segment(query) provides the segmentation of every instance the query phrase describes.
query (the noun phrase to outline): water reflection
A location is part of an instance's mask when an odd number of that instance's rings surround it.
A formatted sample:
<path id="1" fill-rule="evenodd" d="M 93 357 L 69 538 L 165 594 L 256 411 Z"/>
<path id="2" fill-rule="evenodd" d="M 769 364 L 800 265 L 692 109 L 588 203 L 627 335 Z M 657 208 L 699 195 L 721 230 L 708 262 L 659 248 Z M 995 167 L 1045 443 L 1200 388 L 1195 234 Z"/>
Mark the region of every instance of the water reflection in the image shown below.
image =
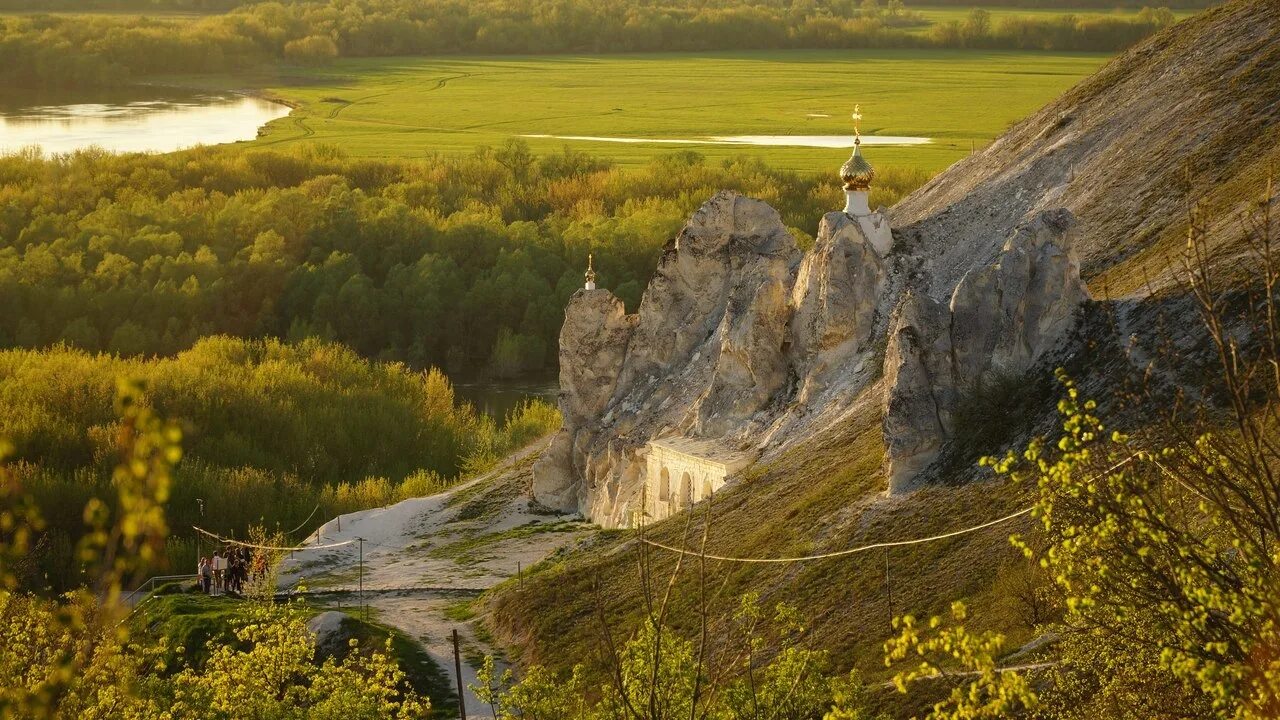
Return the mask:
<path id="1" fill-rule="evenodd" d="M 136 88 L 132 96 L 116 94 L 75 95 L 29 95 L 6 93 L 0 97 L 0 152 L 12 152 L 37 145 L 47 153 L 65 153 L 93 146 L 116 152 L 168 152 L 200 144 L 218 144 L 256 138 L 261 125 L 290 113 L 287 106 L 258 98 L 232 94 L 185 94 L 165 89 L 150 90 L 149 97 L 138 98 Z"/>
<path id="2" fill-rule="evenodd" d="M 454 384 L 456 397 L 460 400 L 470 402 L 478 412 L 488 415 L 500 422 L 521 404 L 530 400 L 539 399 L 555 403 L 559 388 L 558 380 L 553 379 L 526 381 L 459 382 Z"/>
<path id="3" fill-rule="evenodd" d="M 631 144 L 725 145 L 780 146 L 822 148 L 853 148 L 855 138 L 851 135 L 761 135 L 717 136 L 689 139 L 606 136 L 590 136 L 535 134 L 525 134 L 521 136 L 531 138 Z M 896 146 L 901 145 L 920 145 L 932 142 L 931 138 L 910 136 L 867 136 L 861 138 L 864 145 Z"/>

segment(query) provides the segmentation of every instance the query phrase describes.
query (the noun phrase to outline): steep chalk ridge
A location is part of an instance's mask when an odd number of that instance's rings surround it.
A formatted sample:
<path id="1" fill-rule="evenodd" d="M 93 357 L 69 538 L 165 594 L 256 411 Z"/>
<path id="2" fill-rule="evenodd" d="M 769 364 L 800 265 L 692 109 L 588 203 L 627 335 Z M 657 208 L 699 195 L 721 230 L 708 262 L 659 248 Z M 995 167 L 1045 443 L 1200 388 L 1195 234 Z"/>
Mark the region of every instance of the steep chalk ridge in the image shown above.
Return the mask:
<path id="1" fill-rule="evenodd" d="M 1145 269 L 1156 282 L 1169 265 L 1164 257 L 1154 257 L 1139 270 L 1124 263 L 1147 252 L 1177 251 L 1185 225 L 1189 201 L 1204 201 L 1219 211 L 1210 234 L 1228 242 L 1238 230 L 1234 209 L 1260 192 L 1269 168 L 1280 156 L 1280 2 L 1273 0 L 1235 0 L 1181 22 L 1132 49 L 1046 107 L 1016 125 L 986 149 L 953 165 L 892 209 L 892 223 L 933 267 L 937 281 L 929 294 L 941 302 L 974 262 L 993 259 L 1000 249 L 991 242 L 1041 210 L 1064 206 L 1079 219 L 1081 230 L 1076 245 L 1086 279 L 1110 282 L 1112 295 L 1143 290 Z"/>
<path id="2" fill-rule="evenodd" d="M 885 435 L 889 461 L 889 490 L 907 490 L 920 472 L 935 460 L 954 431 L 953 419 L 959 402 L 988 386 L 1025 375 L 1044 351 L 1050 348 L 1073 326 L 1077 308 L 1089 298 L 1073 254 L 1075 222 L 1069 211 L 1060 209 L 1043 213 L 1014 229 L 994 263 L 973 268 L 960 279 L 945 309 L 924 293 L 910 292 L 898 306 L 889 336 L 885 365 L 888 390 L 885 415 Z"/>
<path id="3" fill-rule="evenodd" d="M 1010 233 L 994 261 L 976 266 L 956 284 L 948 307 L 933 302 L 921 286 L 932 271 L 928 259 L 888 248 L 883 255 L 867 238 L 864 219 L 833 212 L 824 217 L 813 251 L 803 255 L 775 211 L 760 201 L 721 191 L 699 209 L 663 257 L 635 316 L 624 316 L 620 302 L 605 290 L 581 290 L 570 300 L 560 340 L 562 428 L 534 467 L 533 496 L 542 504 L 563 511 L 577 511 L 606 526 L 630 525 L 646 491 L 646 445 L 653 440 L 680 437 L 715 440 L 725 455 L 770 457 L 857 407 L 867 410 L 866 393 L 884 393 L 871 407 L 883 407 L 891 492 L 907 491 L 937 457 L 954 430 L 950 419 L 958 399 L 991 377 L 1022 374 L 1071 327 L 1076 307 L 1087 298 L 1072 251 L 1073 220 L 1065 210 L 1042 213 Z M 869 222 L 885 222 L 878 213 Z"/>

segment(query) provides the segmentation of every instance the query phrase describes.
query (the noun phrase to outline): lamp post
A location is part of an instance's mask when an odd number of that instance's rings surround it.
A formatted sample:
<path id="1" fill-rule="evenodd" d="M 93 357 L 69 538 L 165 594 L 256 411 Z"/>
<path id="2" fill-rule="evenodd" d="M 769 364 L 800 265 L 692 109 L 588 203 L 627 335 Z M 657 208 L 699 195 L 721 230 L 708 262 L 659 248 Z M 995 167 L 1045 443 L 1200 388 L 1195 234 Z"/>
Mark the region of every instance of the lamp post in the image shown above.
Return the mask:
<path id="1" fill-rule="evenodd" d="M 202 541 L 202 534 L 197 532 L 197 563 L 202 556 L 203 558 L 202 551 L 203 544 Z M 203 498 L 195 498 L 198 504 L 200 517 L 201 521 L 201 525 L 204 525 L 204 502 Z"/>

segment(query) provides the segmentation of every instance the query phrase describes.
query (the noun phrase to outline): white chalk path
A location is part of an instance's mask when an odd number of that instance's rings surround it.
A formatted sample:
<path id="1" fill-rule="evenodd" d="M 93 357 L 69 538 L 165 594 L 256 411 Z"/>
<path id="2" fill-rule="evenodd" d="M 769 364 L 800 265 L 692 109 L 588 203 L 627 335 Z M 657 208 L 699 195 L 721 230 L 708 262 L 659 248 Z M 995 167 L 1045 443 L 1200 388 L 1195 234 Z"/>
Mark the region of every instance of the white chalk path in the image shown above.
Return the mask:
<path id="1" fill-rule="evenodd" d="M 458 629 L 463 650 L 463 683 L 474 684 L 480 657 L 496 652 L 475 636 L 470 623 L 448 619 L 446 609 L 502 581 L 594 531 L 589 525 L 567 522 L 567 518 L 531 512 L 522 488 L 527 487 L 530 457 L 546 444 L 540 441 L 504 460 L 494 471 L 434 496 L 410 499 L 393 505 L 344 515 L 325 523 L 303 545 L 326 545 L 362 537 L 364 541 L 314 552 L 299 551 L 283 562 L 280 573 L 281 590 L 301 585 L 321 598 L 326 591 L 342 592 L 338 602 L 348 608 L 357 601 L 352 594 L 359 587 L 359 556 L 363 545 L 365 599 L 378 621 L 393 626 L 418 641 L 451 681 L 456 683 L 450 631 Z M 467 690 L 466 699 L 467 718 L 492 718 L 492 711 Z"/>

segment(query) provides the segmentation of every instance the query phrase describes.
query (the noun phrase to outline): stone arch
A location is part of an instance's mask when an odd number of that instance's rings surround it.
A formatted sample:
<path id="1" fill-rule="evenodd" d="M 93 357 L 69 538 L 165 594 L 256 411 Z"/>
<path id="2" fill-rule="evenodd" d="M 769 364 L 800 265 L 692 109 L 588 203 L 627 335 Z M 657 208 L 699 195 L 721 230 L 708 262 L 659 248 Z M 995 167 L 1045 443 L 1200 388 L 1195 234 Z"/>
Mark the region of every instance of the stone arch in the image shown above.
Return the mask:
<path id="1" fill-rule="evenodd" d="M 705 500 L 711 496 L 713 492 L 712 482 L 710 478 L 704 477 L 702 481 L 701 494 L 701 499 Z"/>
<path id="2" fill-rule="evenodd" d="M 661 468 L 658 492 L 658 500 L 663 501 L 669 501 L 671 494 L 671 480 L 669 471 L 665 466 Z"/>
<path id="3" fill-rule="evenodd" d="M 682 504 L 687 505 L 692 503 L 692 493 L 693 483 L 690 475 L 687 471 L 682 473 L 680 482 L 679 493 L 679 499 Z"/>

